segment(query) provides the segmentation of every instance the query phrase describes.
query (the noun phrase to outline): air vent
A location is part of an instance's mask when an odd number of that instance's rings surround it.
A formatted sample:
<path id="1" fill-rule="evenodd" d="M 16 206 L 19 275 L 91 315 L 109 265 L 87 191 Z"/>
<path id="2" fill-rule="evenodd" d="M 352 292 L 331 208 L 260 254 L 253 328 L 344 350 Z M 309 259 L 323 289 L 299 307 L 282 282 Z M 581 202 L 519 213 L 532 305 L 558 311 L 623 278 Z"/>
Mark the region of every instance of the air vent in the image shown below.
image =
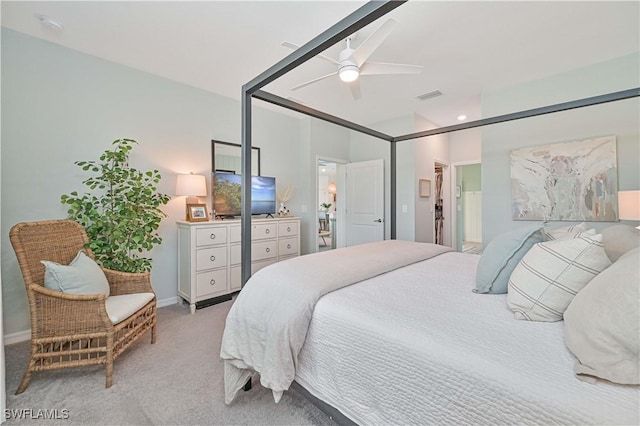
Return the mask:
<path id="1" fill-rule="evenodd" d="M 440 96 L 443 94 L 438 90 L 434 90 L 418 96 L 417 97 L 418 99 L 423 100 L 424 100 Z"/>

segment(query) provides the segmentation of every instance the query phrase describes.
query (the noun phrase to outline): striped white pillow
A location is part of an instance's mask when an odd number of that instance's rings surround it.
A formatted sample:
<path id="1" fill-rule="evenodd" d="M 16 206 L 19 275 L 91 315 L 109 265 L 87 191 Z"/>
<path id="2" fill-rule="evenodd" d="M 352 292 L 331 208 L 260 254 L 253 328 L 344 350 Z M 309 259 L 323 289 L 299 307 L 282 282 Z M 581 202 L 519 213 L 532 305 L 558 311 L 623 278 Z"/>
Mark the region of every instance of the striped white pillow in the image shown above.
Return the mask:
<path id="1" fill-rule="evenodd" d="M 591 235 L 582 234 L 579 238 L 549 241 L 535 244 L 521 260 L 510 277 L 508 287 L 508 306 L 514 313 L 516 319 L 535 321 L 558 321 L 563 319 L 563 314 L 575 295 L 597 275 L 611 264 L 603 248 L 601 234 Z"/>
<path id="2" fill-rule="evenodd" d="M 542 233 L 546 238 L 546 240 L 556 240 L 572 238 L 576 238 L 583 234 L 583 233 L 594 234 L 596 233 L 595 229 L 588 229 L 586 223 L 582 222 L 583 223 L 568 225 L 568 226 L 550 229 L 546 227 L 542 229 Z"/>

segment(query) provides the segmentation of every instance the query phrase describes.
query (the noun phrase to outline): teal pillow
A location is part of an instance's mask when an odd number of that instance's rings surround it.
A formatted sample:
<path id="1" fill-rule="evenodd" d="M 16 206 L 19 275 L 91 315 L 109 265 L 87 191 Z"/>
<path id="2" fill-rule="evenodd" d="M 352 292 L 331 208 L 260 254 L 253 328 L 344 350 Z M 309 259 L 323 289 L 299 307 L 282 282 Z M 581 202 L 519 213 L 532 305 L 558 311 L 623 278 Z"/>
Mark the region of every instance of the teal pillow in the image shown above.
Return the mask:
<path id="1" fill-rule="evenodd" d="M 536 225 L 518 229 L 513 231 L 504 233 L 492 239 L 484 249 L 482 256 L 479 261 L 476 273 L 476 288 L 472 291 L 479 293 L 504 294 L 507 293 L 509 277 L 521 259 L 529 250 L 535 244 L 546 240 L 541 231 L 545 224 L 536 224 Z"/>
<path id="2" fill-rule="evenodd" d="M 45 266 L 45 271 L 44 284 L 46 288 L 66 293 L 77 294 L 104 294 L 109 297 L 110 291 L 108 282 L 104 273 L 98 264 L 84 253 L 80 250 L 76 256 L 69 265 L 64 265 L 51 261 L 41 261 Z"/>

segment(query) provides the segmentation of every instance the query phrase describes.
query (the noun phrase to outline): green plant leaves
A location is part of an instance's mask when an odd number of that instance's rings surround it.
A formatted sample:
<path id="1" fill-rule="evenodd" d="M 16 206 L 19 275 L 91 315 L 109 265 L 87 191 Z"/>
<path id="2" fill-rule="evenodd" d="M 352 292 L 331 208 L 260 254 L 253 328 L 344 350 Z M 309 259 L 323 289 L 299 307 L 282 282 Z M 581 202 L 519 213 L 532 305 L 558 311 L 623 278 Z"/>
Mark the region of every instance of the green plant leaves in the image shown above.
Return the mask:
<path id="1" fill-rule="evenodd" d="M 151 259 L 138 255 L 152 249 L 154 245 L 160 244 L 162 240 L 157 231 L 162 218 L 167 216 L 159 207 L 166 204 L 171 199 L 168 195 L 157 192 L 157 185 L 162 178 L 158 170 L 142 172 L 128 166 L 128 155 L 136 141 L 131 139 L 118 139 L 112 143 L 114 149 L 105 151 L 99 158 L 101 162 L 89 161 L 75 161 L 82 170 L 97 174 L 82 182 L 91 190 L 99 192 L 92 194 L 80 194 L 76 191 L 61 196 L 61 203 L 69 206 L 68 212 L 69 218 L 82 224 L 90 240 L 88 246 L 94 253 L 99 262 L 106 268 L 127 272 L 142 272 L 151 270 Z"/>

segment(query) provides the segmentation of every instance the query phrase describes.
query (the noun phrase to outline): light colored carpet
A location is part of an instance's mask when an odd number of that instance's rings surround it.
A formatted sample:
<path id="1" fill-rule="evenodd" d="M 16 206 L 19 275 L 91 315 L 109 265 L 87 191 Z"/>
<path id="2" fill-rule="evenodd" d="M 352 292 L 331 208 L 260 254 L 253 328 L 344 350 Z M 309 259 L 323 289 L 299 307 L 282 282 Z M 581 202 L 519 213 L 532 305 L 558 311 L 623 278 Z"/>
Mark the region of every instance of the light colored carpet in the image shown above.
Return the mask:
<path id="1" fill-rule="evenodd" d="M 241 393 L 231 406 L 224 405 L 222 363 L 219 357 L 224 322 L 232 301 L 197 310 L 192 316 L 187 305 L 173 305 L 158 309 L 158 338 L 156 344 L 150 345 L 150 334 L 144 336 L 117 359 L 114 366 L 113 385 L 109 390 L 104 387 L 105 377 L 104 367 L 89 367 L 34 373 L 30 385 L 22 395 L 14 395 L 28 359 L 29 342 L 6 346 L 6 364 L 7 406 L 9 410 L 31 409 L 35 415 L 37 409 L 68 411 L 69 419 L 49 420 L 38 419 L 28 420 L 8 419 L 6 424 L 35 425 L 61 424 L 104 425 L 335 425 L 332 420 L 298 393 L 292 390 L 285 393 L 279 404 L 274 403 L 271 393 L 254 380 L 253 390 Z"/>

